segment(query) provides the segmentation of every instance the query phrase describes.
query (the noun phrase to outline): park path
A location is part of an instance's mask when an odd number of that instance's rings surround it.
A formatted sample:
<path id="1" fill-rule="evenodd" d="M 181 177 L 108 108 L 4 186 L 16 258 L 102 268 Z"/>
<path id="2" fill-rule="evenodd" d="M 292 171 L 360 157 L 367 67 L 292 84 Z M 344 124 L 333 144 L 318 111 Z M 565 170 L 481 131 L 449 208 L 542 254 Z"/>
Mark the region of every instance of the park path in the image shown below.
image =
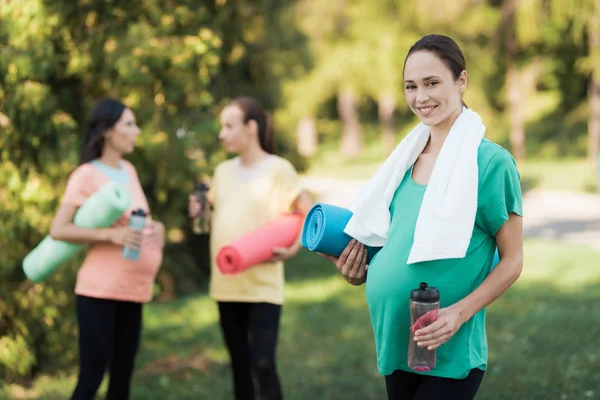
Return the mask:
<path id="1" fill-rule="evenodd" d="M 600 195 L 577 193 L 556 192 L 543 190 L 532 190 L 524 194 L 524 237 L 531 237 L 546 238 L 587 245 L 600 250 Z M 303 176 L 304 185 L 309 191 L 317 196 L 317 200 L 323 202 L 341 206 L 348 206 L 366 182 L 362 180 L 343 180 L 330 177 Z"/>

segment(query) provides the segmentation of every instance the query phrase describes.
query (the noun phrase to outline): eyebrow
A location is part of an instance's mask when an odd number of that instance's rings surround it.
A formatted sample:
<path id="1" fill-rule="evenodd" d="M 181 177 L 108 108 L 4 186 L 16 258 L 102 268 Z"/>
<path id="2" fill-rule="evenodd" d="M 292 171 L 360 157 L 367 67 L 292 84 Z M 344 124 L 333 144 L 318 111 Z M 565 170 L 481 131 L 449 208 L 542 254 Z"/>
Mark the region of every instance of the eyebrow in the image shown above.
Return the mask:
<path id="1" fill-rule="evenodd" d="M 439 77 L 432 75 L 433 76 L 428 76 L 422 79 L 422 81 L 428 81 L 434 79 L 440 79 Z M 406 80 L 403 82 L 407 83 L 411 83 L 415 81 L 411 80 Z"/>

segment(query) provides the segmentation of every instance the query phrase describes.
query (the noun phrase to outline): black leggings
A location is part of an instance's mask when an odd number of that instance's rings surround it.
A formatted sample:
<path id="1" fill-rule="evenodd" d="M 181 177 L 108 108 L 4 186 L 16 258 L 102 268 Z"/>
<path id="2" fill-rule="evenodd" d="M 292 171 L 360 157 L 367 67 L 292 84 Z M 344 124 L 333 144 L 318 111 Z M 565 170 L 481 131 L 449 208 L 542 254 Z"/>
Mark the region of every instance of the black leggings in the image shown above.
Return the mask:
<path id="1" fill-rule="evenodd" d="M 253 374 L 258 382 L 260 400 L 282 400 L 282 394 L 275 361 L 281 306 L 267 303 L 218 302 L 222 333 L 230 356 L 233 373 L 235 400 L 255 400 Z"/>
<path id="2" fill-rule="evenodd" d="M 479 369 L 473 369 L 465 379 L 453 379 L 428 376 L 397 370 L 390 375 L 385 376 L 386 387 L 389 400 L 470 400 L 474 399 L 484 375 L 484 371 Z"/>
<path id="3" fill-rule="evenodd" d="M 77 296 L 76 301 L 79 330 L 79 373 L 77 385 L 71 398 L 73 400 L 93 400 L 108 366 L 110 371 L 110 381 L 106 400 L 125 400 L 129 399 L 130 384 L 140 337 L 142 320 L 142 304 L 138 303 L 101 299 L 82 296 Z"/>

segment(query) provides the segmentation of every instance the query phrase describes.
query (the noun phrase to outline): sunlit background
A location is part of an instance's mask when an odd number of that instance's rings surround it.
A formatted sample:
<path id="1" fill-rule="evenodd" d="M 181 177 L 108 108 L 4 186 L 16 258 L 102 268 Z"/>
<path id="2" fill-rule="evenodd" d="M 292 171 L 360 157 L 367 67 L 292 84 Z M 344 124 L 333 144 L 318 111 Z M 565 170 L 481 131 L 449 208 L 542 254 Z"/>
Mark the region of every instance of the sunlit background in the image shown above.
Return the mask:
<path id="1" fill-rule="evenodd" d="M 143 131 L 132 159 L 138 170 L 155 217 L 167 224 L 169 241 L 155 290 L 156 298 L 145 310 L 145 330 L 133 384 L 132 399 L 232 399 L 228 359 L 219 333 L 216 306 L 206 295 L 208 250 L 207 237 L 192 235 L 186 215 L 187 198 L 197 177 L 209 177 L 215 165 L 227 157 L 217 141 L 217 116 L 223 104 L 237 95 L 257 97 L 275 116 L 278 151 L 300 170 L 307 188 L 316 199 L 345 206 L 396 144 L 417 122 L 405 103 L 402 70 L 408 48 L 425 33 L 445 33 L 456 40 L 466 56 L 469 83 L 464 101 L 484 118 L 488 138 L 507 148 L 517 160 L 522 179 L 525 207 L 525 270 L 519 282 L 487 311 L 491 363 L 477 399 L 600 399 L 600 202 L 598 192 L 598 155 L 600 135 L 600 0 L 158 0 L 118 2 L 113 0 L 0 0 L 0 399 L 66 399 L 76 381 L 76 335 L 72 293 L 79 257 L 42 284 L 27 282 L 21 267 L 22 258 L 46 236 L 69 174 L 77 164 L 86 116 L 95 102 L 106 95 L 120 98 L 133 109 Z M 286 399 L 384 399 L 386 386 L 376 370 L 374 343 L 363 291 L 341 280 L 332 264 L 304 250 L 286 266 L 287 288 L 278 355 L 280 373 Z"/>

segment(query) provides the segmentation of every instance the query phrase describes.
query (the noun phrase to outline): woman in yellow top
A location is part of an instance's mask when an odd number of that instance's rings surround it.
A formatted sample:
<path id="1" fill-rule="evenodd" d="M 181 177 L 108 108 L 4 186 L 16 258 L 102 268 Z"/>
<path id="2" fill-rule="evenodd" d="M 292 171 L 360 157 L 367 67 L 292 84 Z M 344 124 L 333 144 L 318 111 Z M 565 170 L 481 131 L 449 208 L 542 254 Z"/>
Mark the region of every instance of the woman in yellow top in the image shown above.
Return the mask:
<path id="1" fill-rule="evenodd" d="M 257 379 L 261 399 L 270 400 L 282 399 L 282 393 L 276 369 L 275 356 L 281 309 L 284 299 L 284 282 L 283 261 L 295 256 L 301 246 L 300 238 L 289 248 L 273 248 L 273 257 L 269 262 L 255 266 L 233 275 L 223 275 L 216 265 L 216 256 L 220 248 L 246 234 L 280 217 L 282 213 L 293 211 L 306 215 L 314 203 L 302 188 L 298 175 L 290 162 L 274 154 L 273 131 L 270 116 L 255 99 L 243 97 L 234 100 L 222 110 L 220 117 L 221 129 L 219 137 L 228 152 L 239 156 L 219 164 L 215 171 L 208 197 L 213 207 L 211 222 L 211 267 L 210 296 L 218 302 L 222 333 L 231 359 L 235 400 L 251 400 L 255 399 L 253 376 Z M 190 196 L 189 213 L 192 218 L 199 214 L 201 206 L 194 196 Z"/>

